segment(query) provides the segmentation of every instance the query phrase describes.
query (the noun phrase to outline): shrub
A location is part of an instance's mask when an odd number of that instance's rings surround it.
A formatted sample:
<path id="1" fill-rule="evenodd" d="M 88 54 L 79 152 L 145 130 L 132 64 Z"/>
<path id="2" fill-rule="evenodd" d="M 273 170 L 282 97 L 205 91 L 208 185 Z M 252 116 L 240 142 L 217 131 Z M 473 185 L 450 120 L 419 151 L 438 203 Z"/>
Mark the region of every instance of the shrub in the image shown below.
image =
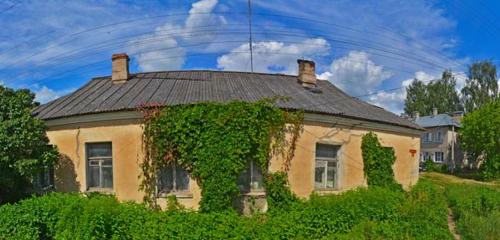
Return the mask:
<path id="1" fill-rule="evenodd" d="M 0 239 L 321 239 L 438 239 L 451 239 L 446 224 L 446 204 L 442 192 L 425 182 L 419 184 L 407 193 L 379 187 L 363 188 L 349 191 L 339 195 L 318 196 L 314 195 L 309 201 L 295 201 L 288 192 L 278 191 L 276 199 L 290 200 L 291 204 L 287 205 L 286 211 L 274 211 L 270 213 L 256 215 L 249 217 L 240 216 L 233 212 L 201 213 L 185 210 L 172 209 L 167 211 L 152 210 L 144 205 L 130 202 L 120 204 L 114 197 L 99 195 L 85 196 L 73 194 L 52 193 L 46 196 L 28 199 L 13 205 L 0 206 Z M 281 185 L 284 181 L 282 174 L 277 174 L 273 184 Z"/>
<path id="2" fill-rule="evenodd" d="M 266 177 L 265 181 L 265 185 L 267 200 L 268 205 L 270 210 L 285 210 L 291 207 L 291 206 L 299 201 L 298 197 L 291 191 L 288 185 L 288 175 L 284 172 L 276 172 L 274 173 L 269 173 Z"/>

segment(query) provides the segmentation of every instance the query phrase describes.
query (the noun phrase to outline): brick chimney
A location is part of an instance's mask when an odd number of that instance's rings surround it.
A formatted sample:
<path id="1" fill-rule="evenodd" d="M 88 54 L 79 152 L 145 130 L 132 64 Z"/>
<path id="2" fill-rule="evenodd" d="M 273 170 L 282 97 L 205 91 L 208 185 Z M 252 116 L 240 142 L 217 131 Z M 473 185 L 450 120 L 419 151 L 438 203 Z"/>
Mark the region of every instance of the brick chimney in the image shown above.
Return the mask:
<path id="1" fill-rule="evenodd" d="M 127 81 L 129 77 L 129 58 L 127 54 L 125 53 L 121 53 L 117 54 L 113 54 L 112 57 L 112 82 L 115 84 L 119 83 L 123 83 Z"/>
<path id="2" fill-rule="evenodd" d="M 434 116 L 438 115 L 438 109 L 435 107 L 433 107 L 432 112 L 433 117 Z"/>
<path id="3" fill-rule="evenodd" d="M 298 79 L 299 81 L 304 87 L 313 88 L 316 86 L 316 80 L 317 82 L 315 71 L 315 63 L 314 61 L 299 59 L 297 60 L 298 66 Z"/>

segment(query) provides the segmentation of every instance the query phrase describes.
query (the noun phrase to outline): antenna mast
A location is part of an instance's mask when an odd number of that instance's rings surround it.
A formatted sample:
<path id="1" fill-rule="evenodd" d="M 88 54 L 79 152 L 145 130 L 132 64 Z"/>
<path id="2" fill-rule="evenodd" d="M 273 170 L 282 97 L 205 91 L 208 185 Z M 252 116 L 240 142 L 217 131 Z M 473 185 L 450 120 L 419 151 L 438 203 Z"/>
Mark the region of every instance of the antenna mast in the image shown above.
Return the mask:
<path id="1" fill-rule="evenodd" d="M 252 42 L 253 44 L 252 37 L 252 9 L 251 0 L 248 0 L 248 11 L 249 29 L 249 42 L 250 58 L 251 72 L 254 72 L 253 63 L 253 49 Z"/>

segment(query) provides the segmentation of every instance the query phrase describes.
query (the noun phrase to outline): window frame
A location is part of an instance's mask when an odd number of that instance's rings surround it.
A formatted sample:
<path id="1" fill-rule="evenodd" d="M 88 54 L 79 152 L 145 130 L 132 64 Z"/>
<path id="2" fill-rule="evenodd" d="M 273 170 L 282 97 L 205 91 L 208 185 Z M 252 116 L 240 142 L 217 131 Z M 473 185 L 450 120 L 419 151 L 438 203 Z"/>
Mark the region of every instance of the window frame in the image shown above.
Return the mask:
<path id="1" fill-rule="evenodd" d="M 113 146 L 112 141 L 103 141 L 99 142 L 85 142 L 85 149 L 86 157 L 85 155 L 86 177 L 86 183 L 87 191 L 110 192 L 114 191 L 114 169 L 113 150 Z M 98 156 L 90 157 L 90 151 L 91 145 L 95 144 L 109 144 L 110 148 L 111 156 Z M 90 179 L 90 166 L 91 168 L 90 161 L 98 161 L 99 173 L 99 186 L 95 187 L 90 185 L 91 180 Z M 102 169 L 110 166 L 111 170 L 111 187 L 103 187 L 103 173 Z M 111 165 L 103 165 L 103 161 L 111 161 Z"/>
<path id="2" fill-rule="evenodd" d="M 434 152 L 434 162 L 439 163 L 443 163 L 444 161 L 444 152 Z M 438 160 L 438 153 L 440 156 L 440 160 Z"/>
<path id="3" fill-rule="evenodd" d="M 244 182 L 244 188 L 240 187 L 241 174 L 238 180 L 238 185 L 239 189 L 242 194 L 248 194 L 263 193 L 265 192 L 264 183 L 264 172 L 260 167 L 260 173 L 261 181 L 253 181 L 256 177 L 259 170 L 259 166 L 258 165 L 254 160 L 251 160 L 247 162 L 245 171 L 249 171 L 248 182 Z M 251 184 L 255 182 L 260 182 L 259 186 L 255 189 Z M 244 172 L 240 173 L 243 174 Z"/>
<path id="4" fill-rule="evenodd" d="M 161 183 L 161 173 L 162 175 L 161 168 L 159 173 L 158 174 L 157 179 L 156 192 L 158 196 L 163 197 L 161 196 L 176 195 L 187 195 L 191 193 L 190 186 L 191 188 L 191 178 L 188 172 L 177 164 L 169 164 L 171 165 L 163 166 L 165 167 L 163 168 L 172 169 L 172 190 L 168 191 L 163 191 Z M 181 190 L 177 189 L 177 180 L 176 182 L 177 175 L 176 168 L 180 168 L 183 169 L 186 173 L 188 178 L 188 182 L 185 190 Z"/>
<path id="5" fill-rule="evenodd" d="M 314 160 L 313 177 L 313 183 L 315 191 L 334 191 L 340 189 L 339 179 L 340 171 L 340 154 L 342 145 L 333 143 L 317 142 L 316 145 Z M 331 146 L 336 148 L 335 157 L 331 158 L 332 157 L 317 157 L 317 145 L 324 145 Z M 322 187 L 317 187 L 316 176 L 316 171 L 318 164 L 318 162 L 322 162 L 325 173 L 322 180 Z M 333 179 L 334 183 L 332 188 L 327 186 L 328 178 L 328 163 L 331 162 L 335 163 L 335 174 Z"/>

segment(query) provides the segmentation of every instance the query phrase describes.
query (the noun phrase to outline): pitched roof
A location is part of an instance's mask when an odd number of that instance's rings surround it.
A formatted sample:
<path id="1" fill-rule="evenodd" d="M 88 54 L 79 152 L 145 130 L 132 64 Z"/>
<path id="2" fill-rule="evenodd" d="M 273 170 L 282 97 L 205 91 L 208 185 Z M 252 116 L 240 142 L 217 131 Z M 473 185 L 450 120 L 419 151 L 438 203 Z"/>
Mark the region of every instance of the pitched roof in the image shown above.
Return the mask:
<path id="1" fill-rule="evenodd" d="M 70 94 L 40 106 L 33 111 L 34 115 L 45 120 L 85 114 L 127 110 L 133 110 L 145 103 L 157 103 L 163 106 L 168 105 L 176 105 L 210 101 L 221 102 L 226 102 L 234 100 L 252 101 L 279 96 L 290 97 L 288 102 L 278 102 L 276 106 L 287 109 L 341 116 L 351 118 L 367 120 L 416 129 L 421 129 L 419 126 L 379 107 L 369 104 L 348 95 L 327 81 L 318 80 L 315 92 L 305 88 L 297 82 L 297 76 L 292 75 L 217 71 L 174 71 L 131 74 L 127 82 L 120 84 L 113 84 L 109 76 L 94 78 L 76 91 Z"/>
<path id="2" fill-rule="evenodd" d="M 415 123 L 422 127 L 427 128 L 431 127 L 446 126 L 450 126 L 461 127 L 461 124 L 453 119 L 452 117 L 447 114 L 437 114 L 436 116 L 432 115 L 420 117 L 416 119 L 415 118 Z"/>

